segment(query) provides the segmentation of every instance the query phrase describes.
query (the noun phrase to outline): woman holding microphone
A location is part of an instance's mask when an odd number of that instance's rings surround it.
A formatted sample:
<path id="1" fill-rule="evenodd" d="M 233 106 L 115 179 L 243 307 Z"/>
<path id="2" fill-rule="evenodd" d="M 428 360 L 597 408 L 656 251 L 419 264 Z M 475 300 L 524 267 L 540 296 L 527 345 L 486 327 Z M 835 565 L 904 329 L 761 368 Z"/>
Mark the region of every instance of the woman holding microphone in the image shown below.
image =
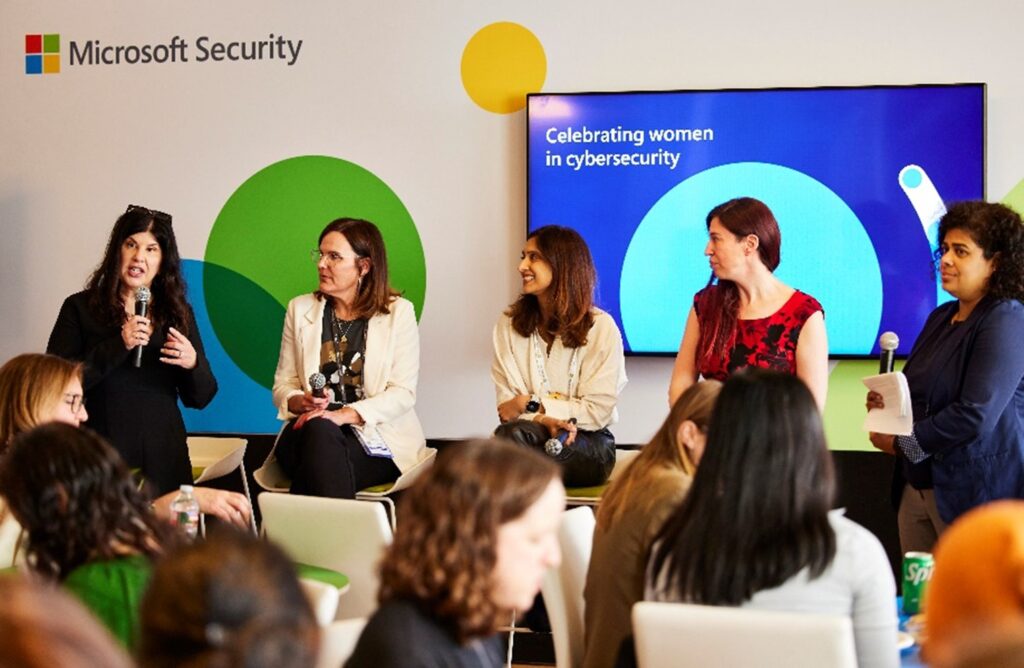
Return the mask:
<path id="1" fill-rule="evenodd" d="M 913 432 L 907 436 L 871 433 L 873 446 L 898 458 L 893 487 L 903 551 L 929 551 L 947 525 L 970 508 L 998 498 L 1024 498 L 1024 348 L 1020 344 L 1024 323 L 1024 224 L 1018 214 L 1004 205 L 973 201 L 953 205 L 940 222 L 938 264 L 943 288 L 957 299 L 938 306 L 928 318 L 903 368 L 910 390 L 914 421 Z M 880 395 L 868 393 L 867 410 L 885 406 Z"/>
<path id="2" fill-rule="evenodd" d="M 192 408 L 205 408 L 217 391 L 217 384 L 206 359 L 195 318 L 186 298 L 186 289 L 170 215 L 131 204 L 117 221 L 111 233 L 103 259 L 87 282 L 86 289 L 65 299 L 47 344 L 47 352 L 85 364 L 84 387 L 90 415 L 88 426 L 108 439 L 130 467 L 139 470 L 156 497 L 193 481 L 186 441 L 186 431 L 177 400 Z M 141 315 L 141 302 L 148 304 Z"/>

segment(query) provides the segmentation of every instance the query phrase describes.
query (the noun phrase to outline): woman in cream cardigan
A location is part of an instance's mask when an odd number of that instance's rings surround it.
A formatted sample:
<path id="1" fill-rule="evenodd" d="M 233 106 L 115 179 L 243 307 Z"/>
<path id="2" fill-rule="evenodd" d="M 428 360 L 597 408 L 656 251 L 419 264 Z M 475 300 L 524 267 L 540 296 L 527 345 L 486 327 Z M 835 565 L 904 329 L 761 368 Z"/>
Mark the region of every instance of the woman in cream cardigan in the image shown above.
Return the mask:
<path id="1" fill-rule="evenodd" d="M 278 438 L 275 453 L 282 470 L 292 479 L 291 493 L 352 499 L 358 490 L 396 480 L 400 474 L 418 462 L 426 443 L 414 407 L 419 367 L 419 339 L 413 304 L 401 297 L 388 285 L 386 252 L 378 227 L 365 220 L 342 218 L 329 223 L 320 235 L 318 248 L 312 252 L 317 265 L 320 286 L 316 292 L 294 298 L 288 305 L 273 392 L 280 419 L 288 421 Z"/>

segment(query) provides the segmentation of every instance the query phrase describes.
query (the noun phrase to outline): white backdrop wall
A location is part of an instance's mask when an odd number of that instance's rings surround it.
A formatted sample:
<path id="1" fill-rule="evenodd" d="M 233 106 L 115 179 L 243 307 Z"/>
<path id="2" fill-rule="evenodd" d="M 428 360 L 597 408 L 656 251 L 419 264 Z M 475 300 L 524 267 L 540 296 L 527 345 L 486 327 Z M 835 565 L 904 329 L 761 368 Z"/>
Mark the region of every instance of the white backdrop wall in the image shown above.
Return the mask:
<path id="1" fill-rule="evenodd" d="M 1024 8 L 1010 1 L 975 4 L 942 0 L 835 2 L 738 0 L 700 3 L 645 0 L 627 4 L 603 0 L 367 3 L 327 0 L 298 3 L 265 1 L 11 2 L 0 4 L 0 151 L 0 244 L 0 358 L 42 350 L 62 299 L 79 288 L 100 257 L 112 223 L 129 201 L 172 212 L 182 257 L 202 261 L 213 223 L 234 191 L 260 169 L 294 156 L 327 155 L 358 164 L 384 181 L 403 203 L 417 228 L 426 262 L 426 293 L 420 322 L 422 355 L 418 410 L 428 437 L 459 437 L 487 433 L 496 421 L 489 371 L 491 324 L 518 290 L 515 266 L 525 231 L 525 112 L 489 113 L 470 100 L 459 74 L 463 50 L 476 31 L 499 20 L 518 23 L 538 37 L 548 61 L 543 91 L 624 90 L 981 81 L 988 87 L 987 191 L 990 199 L 1003 199 L 1024 176 L 1024 95 L 1019 44 Z M 271 33 L 303 42 L 294 65 L 282 61 L 70 66 L 69 43 L 97 39 L 105 45 L 167 43 L 175 34 L 192 43 L 200 34 L 222 41 L 264 39 Z M 642 442 L 664 417 L 671 359 L 633 359 L 626 363 L 630 381 L 620 401 L 619 441 Z M 54 76 L 25 74 L 25 35 L 60 33 L 62 71 Z M 228 373 L 215 409 L 228 415 L 254 395 L 246 411 L 272 416 L 269 393 L 235 397 Z M 227 419 L 224 430 L 267 431 L 264 419 L 245 429 Z M 316 284 L 310 265 L 308 290 Z M 277 261 L 309 262 L 298 256 Z"/>

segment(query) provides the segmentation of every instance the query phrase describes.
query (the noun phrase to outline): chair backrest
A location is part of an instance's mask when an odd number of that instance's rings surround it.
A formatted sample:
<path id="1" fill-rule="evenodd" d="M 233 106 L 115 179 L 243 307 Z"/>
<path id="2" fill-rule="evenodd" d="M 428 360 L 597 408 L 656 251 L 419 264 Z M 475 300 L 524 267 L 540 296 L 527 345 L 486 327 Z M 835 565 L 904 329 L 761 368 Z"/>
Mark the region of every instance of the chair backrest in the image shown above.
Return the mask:
<path id="1" fill-rule="evenodd" d="M 340 596 L 338 588 L 332 585 L 312 579 L 300 578 L 299 581 L 305 595 L 312 607 L 318 624 L 323 628 L 334 621 L 338 606 Z"/>
<path id="2" fill-rule="evenodd" d="M 321 630 L 321 641 L 319 657 L 316 664 L 317 668 L 340 668 L 351 655 L 367 622 L 366 618 L 356 618 L 333 622 Z"/>
<path id="3" fill-rule="evenodd" d="M 263 517 L 263 530 L 269 538 L 283 547 L 295 561 L 336 570 L 349 577 L 350 589 L 340 597 L 337 618 L 368 617 L 377 607 L 376 597 L 379 586 L 377 567 L 384 549 L 392 541 L 392 532 L 383 508 L 380 504 L 368 503 L 352 500 L 324 498 L 264 492 L 257 498 Z"/>
<path id="4" fill-rule="evenodd" d="M 809 614 L 672 603 L 640 602 L 634 606 L 632 616 L 637 657 L 640 668 L 716 666 L 757 666 L 767 668 L 857 668 L 857 662 L 851 621 L 848 616 Z"/>
<path id="5" fill-rule="evenodd" d="M 433 448 L 424 448 L 421 457 L 417 463 L 400 475 L 388 492 L 393 493 L 409 487 L 421 474 L 430 468 L 433 464 L 437 454 L 437 450 Z"/>
<path id="6" fill-rule="evenodd" d="M 239 469 L 242 464 L 246 450 L 247 440 L 242 438 L 228 437 L 211 437 L 189 436 L 187 440 L 187 445 L 191 462 L 194 468 L 203 468 L 202 474 L 194 481 L 198 483 L 218 478 Z"/>
<path id="7" fill-rule="evenodd" d="M 546 572 L 542 585 L 542 593 L 552 629 L 557 668 L 575 668 L 580 665 L 583 657 L 584 633 L 584 603 L 583 592 L 592 549 L 595 520 L 593 510 L 588 506 L 582 506 L 564 512 L 559 532 L 559 541 L 562 554 L 561 566 Z"/>

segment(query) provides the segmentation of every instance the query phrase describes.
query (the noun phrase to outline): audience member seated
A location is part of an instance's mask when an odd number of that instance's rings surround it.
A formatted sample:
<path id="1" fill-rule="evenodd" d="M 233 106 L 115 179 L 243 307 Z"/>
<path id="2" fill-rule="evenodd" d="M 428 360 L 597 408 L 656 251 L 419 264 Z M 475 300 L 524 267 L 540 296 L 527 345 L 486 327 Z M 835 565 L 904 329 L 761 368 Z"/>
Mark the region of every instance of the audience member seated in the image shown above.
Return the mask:
<path id="1" fill-rule="evenodd" d="M 133 665 L 124 651 L 109 634 L 79 603 L 59 589 L 18 575 L 4 575 L 0 579 L 0 652 L 4 668 L 128 668 Z"/>
<path id="2" fill-rule="evenodd" d="M 884 549 L 870 532 L 830 509 L 836 489 L 831 457 L 826 446 L 820 413 L 811 392 L 798 377 L 764 370 L 748 370 L 727 379 L 712 414 L 705 451 L 688 495 L 660 533 L 648 568 L 646 599 L 710 605 L 741 606 L 756 609 L 851 616 L 858 663 L 863 668 L 898 665 L 895 585 Z"/>
<path id="3" fill-rule="evenodd" d="M 419 336 L 414 306 L 390 286 L 385 245 L 378 227 L 368 221 L 341 217 L 325 226 L 312 253 L 319 282 L 315 292 L 298 296 L 288 303 L 272 394 L 279 418 L 286 421 L 273 452 L 283 472 L 291 479 L 291 493 L 352 499 L 362 489 L 394 481 L 420 461 L 426 442 L 414 408 L 419 370 Z"/>
<path id="4" fill-rule="evenodd" d="M 464 666 L 497 667 L 505 665 L 505 653 L 498 626 L 511 623 L 514 612 L 528 609 L 533 603 L 545 571 L 561 562 L 557 532 L 566 501 L 560 470 L 554 461 L 536 452 L 502 441 L 480 441 L 449 447 L 440 454 L 434 466 L 408 490 L 400 501 L 398 529 L 381 565 L 380 607 L 369 621 L 347 665 L 351 668 L 379 668 L 429 666 Z"/>
<path id="5" fill-rule="evenodd" d="M 16 356 L 0 367 L 0 453 L 19 433 L 48 422 L 60 422 L 77 427 L 88 418 L 82 387 L 82 364 L 51 355 L 29 353 Z M 243 494 L 206 488 L 195 488 L 195 492 L 201 511 L 242 527 L 248 526 L 250 511 L 248 500 Z M 0 567 L 12 565 L 22 529 L 4 506 L 4 501 L 0 500 Z M 177 493 L 171 492 L 153 501 L 153 507 L 158 516 L 170 519 L 170 505 Z"/>
<path id="6" fill-rule="evenodd" d="M 613 318 L 593 304 L 597 275 L 589 249 L 579 233 L 568 227 L 544 226 L 529 234 L 517 269 L 522 277 L 522 293 L 500 318 L 494 328 L 491 376 L 495 386 L 499 425 L 494 434 L 550 454 L 563 466 L 563 482 L 571 488 L 604 484 L 615 464 L 615 440 L 608 427 L 617 421 L 617 399 L 626 382 L 622 337 Z M 546 449 L 546 441 L 562 436 L 565 447 Z"/>
<path id="7" fill-rule="evenodd" d="M 133 648 L 137 635 L 137 608 L 150 574 L 152 560 L 160 551 L 169 527 L 155 517 L 119 454 L 95 433 L 56 422 L 21 433 L 10 445 L 0 465 L 0 491 L 6 499 L 13 514 L 28 534 L 26 562 L 35 573 L 59 582 L 82 601 L 122 643 Z"/>
<path id="8" fill-rule="evenodd" d="M 925 599 L 925 629 L 927 637 L 924 652 L 929 662 L 938 665 L 947 665 L 966 652 L 973 652 L 977 647 L 977 638 L 982 634 L 1005 634 L 1024 625 L 1024 501 L 1006 500 L 990 503 L 970 511 L 954 522 L 940 538 L 935 551 L 935 566 Z"/>
<path id="9" fill-rule="evenodd" d="M 583 664 L 586 668 L 613 667 L 621 642 L 630 634 L 632 606 L 643 598 L 645 569 L 651 544 L 670 513 L 676 509 L 687 492 L 704 448 L 706 431 L 714 403 L 721 387 L 718 381 L 711 380 L 692 385 L 679 397 L 660 429 L 626 470 L 611 483 L 598 509 L 592 553 L 585 586 L 585 650 Z"/>
<path id="10" fill-rule="evenodd" d="M 279 548 L 242 531 L 220 526 L 204 542 L 172 549 L 155 566 L 149 588 L 142 602 L 140 664 L 149 668 L 188 666 L 195 668 L 310 668 L 315 665 L 318 650 L 319 632 L 312 610 L 298 582 L 293 565 Z"/>

